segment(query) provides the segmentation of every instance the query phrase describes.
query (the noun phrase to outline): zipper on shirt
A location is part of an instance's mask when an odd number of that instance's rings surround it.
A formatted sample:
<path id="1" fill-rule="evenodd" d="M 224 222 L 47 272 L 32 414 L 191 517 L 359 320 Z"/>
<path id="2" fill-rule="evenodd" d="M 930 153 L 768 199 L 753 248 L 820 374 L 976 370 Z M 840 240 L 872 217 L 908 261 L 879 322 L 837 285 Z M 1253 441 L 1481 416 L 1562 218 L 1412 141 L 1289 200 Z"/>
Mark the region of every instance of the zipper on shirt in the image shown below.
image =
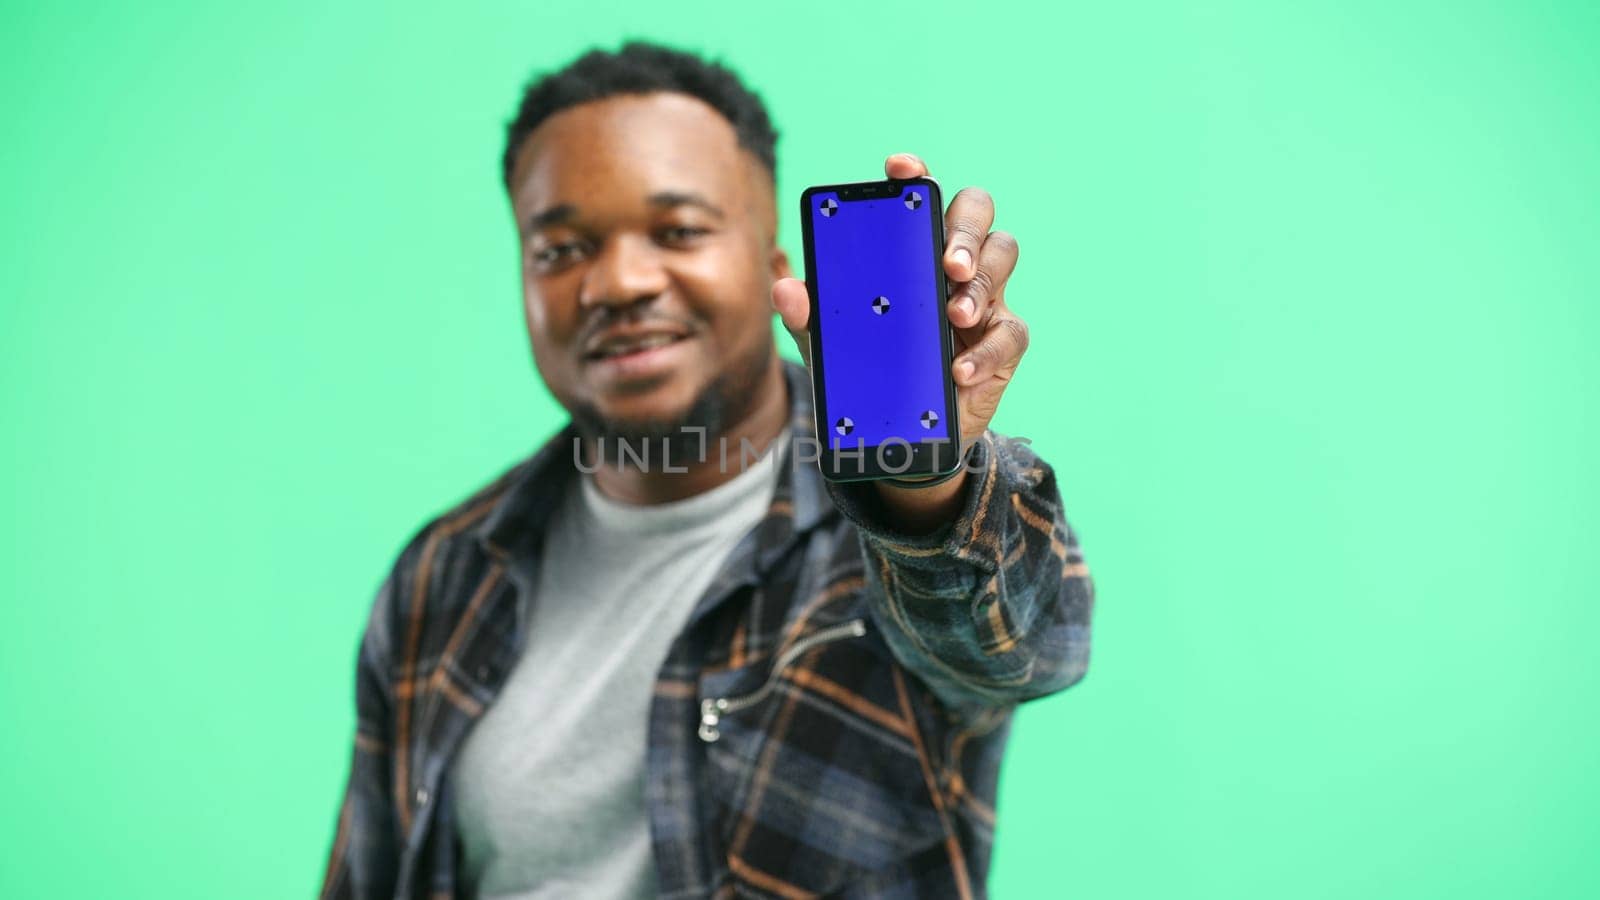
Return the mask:
<path id="1" fill-rule="evenodd" d="M 701 701 L 701 723 L 698 730 L 699 737 L 707 743 L 714 742 L 720 737 L 718 726 L 722 715 L 732 713 L 757 703 L 773 690 L 782 671 L 795 658 L 819 644 L 836 640 L 864 636 L 866 629 L 865 619 L 858 618 L 840 624 L 821 629 L 796 642 L 778 658 L 765 682 L 757 689 L 739 697 L 706 698 Z"/>

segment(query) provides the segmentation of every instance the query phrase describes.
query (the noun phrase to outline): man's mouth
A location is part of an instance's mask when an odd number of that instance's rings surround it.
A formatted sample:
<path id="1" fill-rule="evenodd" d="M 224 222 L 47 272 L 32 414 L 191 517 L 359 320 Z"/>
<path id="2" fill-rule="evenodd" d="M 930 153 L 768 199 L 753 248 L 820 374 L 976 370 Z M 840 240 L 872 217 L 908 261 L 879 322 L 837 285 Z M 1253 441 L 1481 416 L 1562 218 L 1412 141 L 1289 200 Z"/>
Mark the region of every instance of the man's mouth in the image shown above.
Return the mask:
<path id="1" fill-rule="evenodd" d="M 694 357 L 689 348 L 693 341 L 693 334 L 655 329 L 635 332 L 615 331 L 602 336 L 584 357 L 588 373 L 603 390 L 635 391 L 643 384 L 655 384 L 681 370 Z"/>
<path id="2" fill-rule="evenodd" d="M 613 339 L 601 342 L 599 347 L 585 354 L 585 360 L 595 361 L 637 355 L 684 340 L 687 336 L 662 332 L 639 336 Z"/>

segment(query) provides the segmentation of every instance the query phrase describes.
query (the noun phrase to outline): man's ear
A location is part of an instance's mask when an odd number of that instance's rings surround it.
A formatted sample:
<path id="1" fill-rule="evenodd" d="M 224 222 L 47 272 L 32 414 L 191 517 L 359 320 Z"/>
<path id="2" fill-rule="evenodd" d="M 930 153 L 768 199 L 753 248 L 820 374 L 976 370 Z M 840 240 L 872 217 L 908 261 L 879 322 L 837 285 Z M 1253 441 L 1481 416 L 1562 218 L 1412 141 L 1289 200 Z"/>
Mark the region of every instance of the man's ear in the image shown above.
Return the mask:
<path id="1" fill-rule="evenodd" d="M 772 250 L 770 261 L 770 265 L 773 281 L 787 277 L 794 277 L 788 256 L 784 249 L 775 245 Z"/>

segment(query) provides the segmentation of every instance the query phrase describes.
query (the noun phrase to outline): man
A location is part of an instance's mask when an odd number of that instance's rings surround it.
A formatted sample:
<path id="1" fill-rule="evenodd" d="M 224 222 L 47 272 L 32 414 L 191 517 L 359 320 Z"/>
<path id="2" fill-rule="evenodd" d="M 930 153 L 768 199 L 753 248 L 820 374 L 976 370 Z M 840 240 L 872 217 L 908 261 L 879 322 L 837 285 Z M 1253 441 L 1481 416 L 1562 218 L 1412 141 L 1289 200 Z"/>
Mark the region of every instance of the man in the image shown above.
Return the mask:
<path id="1" fill-rule="evenodd" d="M 997 772 L 1015 704 L 1077 683 L 1087 667 L 1093 588 L 1048 464 L 987 426 L 1027 344 L 1027 331 L 1003 298 L 1018 244 L 990 227 L 994 211 L 986 192 L 964 189 L 949 204 L 946 271 L 958 288 L 947 309 L 958 336 L 956 368 L 967 467 L 941 484 L 827 483 L 800 441 L 816 441 L 807 369 L 775 354 L 772 310 L 804 350 L 808 294 L 776 240 L 774 133 L 760 101 L 723 67 L 637 41 L 614 53 L 595 51 L 530 86 L 508 134 L 503 175 L 521 240 L 525 318 L 537 370 L 572 420 L 537 452 L 420 530 L 403 550 L 377 595 L 359 652 L 355 752 L 323 890 L 323 897 L 982 896 L 992 840 Z M 918 158 L 898 153 L 885 162 L 889 178 L 928 174 Z"/>

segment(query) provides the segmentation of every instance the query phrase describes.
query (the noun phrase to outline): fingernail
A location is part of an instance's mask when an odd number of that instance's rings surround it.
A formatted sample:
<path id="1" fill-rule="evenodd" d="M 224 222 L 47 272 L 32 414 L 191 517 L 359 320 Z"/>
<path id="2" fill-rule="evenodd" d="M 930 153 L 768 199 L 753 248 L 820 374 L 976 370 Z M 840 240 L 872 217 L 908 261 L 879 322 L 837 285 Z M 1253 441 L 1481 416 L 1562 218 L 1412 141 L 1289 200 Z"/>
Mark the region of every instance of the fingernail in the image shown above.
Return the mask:
<path id="1" fill-rule="evenodd" d="M 964 295 L 956 301 L 956 309 L 964 319 L 969 319 L 974 315 L 975 309 L 974 303 L 970 297 Z"/>
<path id="2" fill-rule="evenodd" d="M 970 379 L 975 370 L 974 364 L 969 360 L 962 360 L 957 366 L 958 378 L 963 381 Z"/>
<path id="3" fill-rule="evenodd" d="M 970 253 L 966 248 L 962 247 L 957 249 L 954 253 L 952 258 L 959 264 L 963 266 L 970 267 L 972 263 L 972 258 Z"/>

